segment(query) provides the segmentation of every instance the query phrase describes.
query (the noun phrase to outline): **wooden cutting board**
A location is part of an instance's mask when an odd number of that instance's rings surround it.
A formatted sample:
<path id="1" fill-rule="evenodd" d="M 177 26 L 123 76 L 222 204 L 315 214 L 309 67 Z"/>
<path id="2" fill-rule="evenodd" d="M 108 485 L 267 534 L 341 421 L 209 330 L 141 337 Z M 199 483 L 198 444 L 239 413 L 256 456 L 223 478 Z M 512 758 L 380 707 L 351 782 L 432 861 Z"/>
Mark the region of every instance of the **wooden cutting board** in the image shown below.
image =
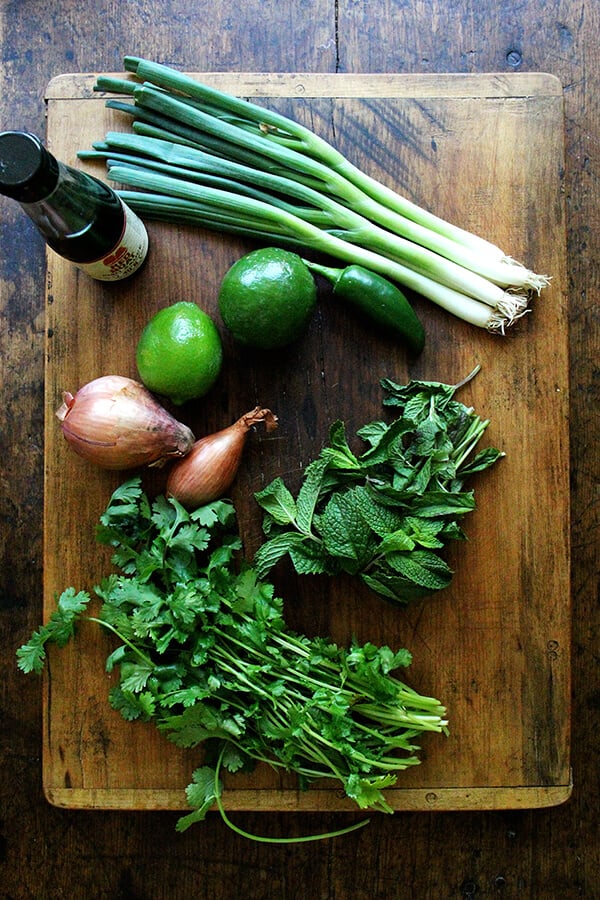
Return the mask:
<path id="1" fill-rule="evenodd" d="M 386 603 L 353 582 L 294 577 L 285 567 L 275 576 L 291 627 L 346 643 L 352 638 L 411 649 L 414 660 L 405 680 L 448 705 L 450 736 L 428 735 L 422 740 L 422 764 L 402 774 L 388 798 L 396 809 L 443 810 L 550 806 L 566 800 L 571 788 L 569 754 L 570 636 L 567 301 L 563 181 L 563 112 L 561 84 L 545 74 L 398 76 L 393 75 L 203 74 L 198 78 L 239 95 L 256 98 L 300 119 L 334 142 L 358 165 L 437 213 L 492 240 L 537 271 L 552 275 L 552 283 L 525 318 L 503 339 L 467 325 L 418 298 L 415 305 L 426 322 L 427 347 L 418 359 L 335 304 L 325 291 L 307 336 L 282 354 L 241 354 L 223 334 L 226 364 L 221 378 L 208 397 L 178 412 L 198 435 L 221 428 L 258 403 L 270 406 L 281 418 L 275 436 L 253 435 L 233 492 L 248 553 L 260 542 L 261 514 L 251 495 L 279 474 L 296 490 L 303 467 L 318 454 L 333 420 L 344 419 L 349 435 L 382 414 L 379 378 L 388 376 L 401 383 L 412 377 L 456 383 L 479 364 L 482 371 L 458 396 L 491 422 L 483 443 L 503 448 L 507 457 L 474 483 L 478 508 L 465 522 L 469 540 L 448 550 L 456 575 L 449 590 L 404 610 Z M 94 527 L 112 492 L 124 477 L 96 469 L 70 453 L 54 415 L 65 389 L 72 392 L 91 379 L 109 372 L 137 377 L 133 349 L 143 325 L 157 309 L 181 299 L 194 300 L 216 316 L 217 288 L 228 267 L 252 246 L 240 239 L 192 229 L 149 223 L 151 250 L 142 272 L 115 286 L 95 283 L 52 254 L 48 260 L 45 455 L 44 615 L 50 615 L 56 594 L 69 585 L 89 590 L 111 569 L 106 552 L 95 545 Z M 109 708 L 106 695 L 112 682 L 103 665 L 112 641 L 94 625 L 85 625 L 68 648 L 51 652 L 45 679 L 43 777 L 47 799 L 58 806 L 92 808 L 185 809 L 184 789 L 201 754 L 174 748 L 149 725 L 129 724 Z M 92 93 L 93 75 L 65 75 L 51 82 L 47 91 L 48 143 L 58 157 L 77 166 L 76 154 L 112 128 L 127 129 L 128 119 L 105 109 L 104 96 Z M 294 779 L 261 767 L 250 776 L 227 776 L 225 800 L 229 808 L 263 810 L 354 810 L 335 784 L 325 782 L 301 794 Z"/>

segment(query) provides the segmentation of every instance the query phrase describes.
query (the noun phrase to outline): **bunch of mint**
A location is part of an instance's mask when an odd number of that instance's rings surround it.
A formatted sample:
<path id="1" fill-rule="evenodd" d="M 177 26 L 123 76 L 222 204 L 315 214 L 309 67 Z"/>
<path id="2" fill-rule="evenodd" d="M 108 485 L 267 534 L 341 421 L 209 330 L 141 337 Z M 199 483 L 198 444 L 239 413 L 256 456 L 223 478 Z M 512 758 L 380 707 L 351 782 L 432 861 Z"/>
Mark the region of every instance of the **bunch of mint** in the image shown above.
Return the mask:
<path id="1" fill-rule="evenodd" d="M 267 539 L 257 552 L 253 564 L 262 578 L 287 554 L 298 574 L 357 574 L 369 588 L 385 598 L 404 604 L 449 586 L 453 573 L 441 553 L 449 539 L 466 539 L 459 520 L 475 507 L 474 492 L 463 487 L 467 478 L 492 466 L 504 454 L 492 447 L 473 453 L 489 422 L 453 398 L 460 385 L 414 380 L 403 386 L 383 378 L 384 406 L 397 408 L 400 414 L 390 423 L 376 420 L 358 430 L 358 435 L 367 446 L 359 456 L 348 445 L 343 421 L 331 425 L 328 444 L 304 471 L 300 489 L 295 498 L 280 477 L 254 496 L 265 512 L 262 526 Z"/>

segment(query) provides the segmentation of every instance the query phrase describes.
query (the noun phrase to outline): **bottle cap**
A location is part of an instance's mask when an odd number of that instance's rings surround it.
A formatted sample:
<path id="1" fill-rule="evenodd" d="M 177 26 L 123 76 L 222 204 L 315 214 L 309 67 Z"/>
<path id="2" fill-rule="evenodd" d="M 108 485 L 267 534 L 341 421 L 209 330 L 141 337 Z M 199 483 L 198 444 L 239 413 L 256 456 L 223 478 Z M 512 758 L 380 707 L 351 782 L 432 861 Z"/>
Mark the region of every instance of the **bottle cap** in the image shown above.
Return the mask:
<path id="1" fill-rule="evenodd" d="M 58 163 L 36 136 L 25 132 L 9 131 L 0 134 L 0 193 L 23 203 L 33 203 L 41 200 L 50 194 L 56 185 L 59 174 Z"/>

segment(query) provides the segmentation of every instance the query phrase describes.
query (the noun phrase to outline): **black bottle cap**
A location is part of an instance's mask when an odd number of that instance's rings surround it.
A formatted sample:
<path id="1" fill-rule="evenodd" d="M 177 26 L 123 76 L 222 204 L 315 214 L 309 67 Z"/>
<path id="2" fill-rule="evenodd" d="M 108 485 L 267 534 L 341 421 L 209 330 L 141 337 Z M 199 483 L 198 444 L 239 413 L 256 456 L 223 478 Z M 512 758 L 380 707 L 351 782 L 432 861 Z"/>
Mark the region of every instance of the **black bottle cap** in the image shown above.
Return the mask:
<path id="1" fill-rule="evenodd" d="M 47 151 L 36 136 L 25 132 L 9 131 L 0 134 L 0 193 L 23 203 L 33 203 L 41 200 L 50 194 L 56 185 L 59 174 L 58 164 L 54 157 Z"/>

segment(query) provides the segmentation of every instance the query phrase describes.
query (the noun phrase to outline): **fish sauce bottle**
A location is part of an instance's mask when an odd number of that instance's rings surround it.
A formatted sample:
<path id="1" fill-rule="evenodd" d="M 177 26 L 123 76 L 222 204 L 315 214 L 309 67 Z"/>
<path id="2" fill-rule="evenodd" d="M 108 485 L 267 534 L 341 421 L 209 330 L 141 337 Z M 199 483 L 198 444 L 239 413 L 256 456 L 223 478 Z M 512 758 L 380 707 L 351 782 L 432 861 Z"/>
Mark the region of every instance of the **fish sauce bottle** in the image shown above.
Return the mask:
<path id="1" fill-rule="evenodd" d="M 57 160 L 35 135 L 18 131 L 0 132 L 0 193 L 17 201 L 33 222 L 50 248 L 93 278 L 104 281 L 118 281 L 136 272 L 147 257 L 148 235 L 143 222 L 120 198 L 112 188 L 93 176 Z"/>

